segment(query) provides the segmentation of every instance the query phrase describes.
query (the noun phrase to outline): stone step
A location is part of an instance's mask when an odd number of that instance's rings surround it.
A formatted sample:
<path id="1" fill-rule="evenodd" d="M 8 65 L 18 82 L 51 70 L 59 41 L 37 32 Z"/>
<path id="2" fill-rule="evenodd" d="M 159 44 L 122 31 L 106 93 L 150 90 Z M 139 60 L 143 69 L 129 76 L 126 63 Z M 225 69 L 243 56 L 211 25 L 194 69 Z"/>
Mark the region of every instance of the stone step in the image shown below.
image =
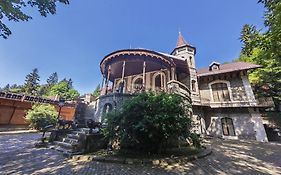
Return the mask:
<path id="1" fill-rule="evenodd" d="M 78 130 L 74 130 L 76 131 L 71 131 L 71 134 L 78 135 L 85 134 L 85 132 Z"/>
<path id="2" fill-rule="evenodd" d="M 67 138 L 74 139 L 78 140 L 79 139 L 79 135 L 75 134 L 67 134 L 66 138 L 67 136 Z"/>
<path id="3" fill-rule="evenodd" d="M 68 143 L 72 144 L 73 143 L 78 143 L 78 138 L 72 138 L 66 137 L 65 139 L 64 137 L 62 141 Z"/>
<path id="4" fill-rule="evenodd" d="M 72 144 L 65 142 L 58 142 L 57 145 L 63 148 L 68 149 L 74 150 L 77 144 L 78 143 L 72 143 Z"/>

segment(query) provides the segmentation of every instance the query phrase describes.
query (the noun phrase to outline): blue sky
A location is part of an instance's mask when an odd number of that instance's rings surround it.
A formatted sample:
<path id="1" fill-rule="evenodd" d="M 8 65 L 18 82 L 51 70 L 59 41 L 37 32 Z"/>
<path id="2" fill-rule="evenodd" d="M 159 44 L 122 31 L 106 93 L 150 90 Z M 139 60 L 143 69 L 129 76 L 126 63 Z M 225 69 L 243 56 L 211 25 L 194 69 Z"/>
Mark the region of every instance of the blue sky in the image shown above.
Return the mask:
<path id="1" fill-rule="evenodd" d="M 59 5 L 57 14 L 46 18 L 40 16 L 36 10 L 30 9 L 26 10 L 34 19 L 30 21 L 17 23 L 5 21 L 13 33 L 7 40 L 0 39 L 0 86 L 2 87 L 6 84 L 23 84 L 26 75 L 34 68 L 38 68 L 41 78 L 41 83 L 45 83 L 48 76 L 53 72 L 58 72 L 60 78 L 72 78 L 74 82 L 74 87 L 82 93 L 92 92 L 101 79 L 99 64 L 103 57 L 113 51 L 126 48 L 143 48 L 170 53 L 175 46 L 179 29 L 187 41 L 197 48 L 196 63 L 198 68 L 204 67 L 213 61 L 223 62 L 230 61 L 238 57 L 241 47 L 239 36 L 243 25 L 247 23 L 256 25 L 259 29 L 263 27 L 263 14 L 264 10 L 261 4 L 257 4 L 257 0 L 214 0 L 210 1 L 202 0 L 134 0 L 71 0 L 69 6 Z"/>

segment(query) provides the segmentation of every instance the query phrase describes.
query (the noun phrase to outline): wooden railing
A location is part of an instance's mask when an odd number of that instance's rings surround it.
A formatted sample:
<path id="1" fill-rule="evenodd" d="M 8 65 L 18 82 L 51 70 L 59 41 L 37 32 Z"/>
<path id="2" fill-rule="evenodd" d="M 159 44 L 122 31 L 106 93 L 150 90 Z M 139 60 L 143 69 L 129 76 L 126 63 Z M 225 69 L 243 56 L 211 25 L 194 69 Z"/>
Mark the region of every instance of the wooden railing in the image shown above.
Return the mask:
<path id="1" fill-rule="evenodd" d="M 20 101 L 31 102 L 40 103 L 44 103 L 48 104 L 57 105 L 59 104 L 59 102 L 58 100 L 54 100 L 40 97 L 27 95 L 11 93 L 12 92 L 0 92 L 0 98 L 5 99 L 15 100 Z M 72 103 L 67 103 L 67 101 L 64 105 L 64 106 L 68 106 L 72 107 L 76 105 Z"/>

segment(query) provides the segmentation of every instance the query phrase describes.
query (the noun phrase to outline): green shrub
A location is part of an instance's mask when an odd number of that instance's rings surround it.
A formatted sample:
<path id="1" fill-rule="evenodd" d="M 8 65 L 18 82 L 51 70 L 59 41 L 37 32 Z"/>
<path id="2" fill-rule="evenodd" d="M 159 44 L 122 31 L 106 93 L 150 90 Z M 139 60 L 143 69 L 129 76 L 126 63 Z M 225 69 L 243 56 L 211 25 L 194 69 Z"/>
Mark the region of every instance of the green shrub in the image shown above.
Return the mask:
<path id="1" fill-rule="evenodd" d="M 180 96 L 173 94 L 167 94 L 165 93 L 157 94 L 151 93 L 142 93 L 124 103 L 121 111 L 114 112 L 107 114 L 107 128 L 105 132 L 112 142 L 118 141 L 120 145 L 120 151 L 137 151 L 145 153 L 157 153 L 165 151 L 169 146 L 169 140 L 176 140 L 179 138 L 186 138 L 190 135 L 191 119 L 187 116 L 188 112 L 187 112 L 189 105 L 186 104 Z"/>
<path id="2" fill-rule="evenodd" d="M 49 125 L 55 125 L 56 123 L 58 113 L 57 112 L 54 106 L 44 104 L 34 104 L 32 107 L 32 109 L 28 110 L 26 117 L 25 115 L 26 120 L 30 123 L 30 126 L 36 129 L 41 131 L 45 127 Z"/>

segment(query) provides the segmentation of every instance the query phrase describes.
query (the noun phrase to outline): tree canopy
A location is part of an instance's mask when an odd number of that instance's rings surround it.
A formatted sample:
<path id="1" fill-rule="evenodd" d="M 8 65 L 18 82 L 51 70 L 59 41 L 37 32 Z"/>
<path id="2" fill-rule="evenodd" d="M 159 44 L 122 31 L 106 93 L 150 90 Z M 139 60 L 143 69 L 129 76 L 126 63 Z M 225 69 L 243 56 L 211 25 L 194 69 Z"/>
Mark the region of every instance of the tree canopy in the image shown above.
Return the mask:
<path id="1" fill-rule="evenodd" d="M 24 92 L 27 94 L 36 95 L 37 87 L 38 89 L 39 85 L 40 77 L 38 73 L 38 69 L 36 68 L 34 69 L 33 69 L 31 73 L 26 76 L 25 83 L 23 89 L 24 87 Z"/>
<path id="2" fill-rule="evenodd" d="M 120 141 L 120 150 L 133 150 L 148 153 L 155 153 L 160 152 L 168 146 L 168 142 L 171 141 L 177 142 L 179 138 L 186 138 L 190 135 L 191 120 L 187 114 L 188 105 L 186 105 L 181 97 L 175 94 L 169 94 L 163 93 L 159 94 L 149 93 L 142 93 L 128 101 L 122 106 L 122 110 L 119 112 L 113 111 L 107 115 L 107 121 L 108 125 L 107 128 L 110 139 L 114 140 L 116 139 Z"/>
<path id="3" fill-rule="evenodd" d="M 262 31 L 257 29 L 255 26 L 247 24 L 243 27 L 240 38 L 243 46 L 239 60 L 250 62 L 262 65 L 263 68 L 253 71 L 250 75 L 250 80 L 253 85 L 255 91 L 261 96 L 270 96 L 274 98 L 275 103 L 280 104 L 281 100 L 281 49 L 281 1 L 277 0 L 259 0 L 258 2 L 263 4 L 266 10 L 264 16 L 264 24 L 266 28 Z"/>
<path id="4" fill-rule="evenodd" d="M 30 123 L 30 126 L 38 130 L 43 130 L 44 128 L 45 127 L 49 125 L 55 125 L 58 113 L 56 110 L 54 106 L 45 104 L 34 104 L 32 107 L 32 109 L 28 110 L 26 117 L 25 116 L 26 120 Z"/>
<path id="5" fill-rule="evenodd" d="M 37 67 L 36 68 L 32 70 L 32 72 L 27 75 L 26 76 L 25 84 L 23 85 L 12 84 L 12 85 L 8 84 L 2 88 L 0 88 L 1 91 L 17 93 L 24 93 L 28 95 L 34 95 L 44 97 L 53 97 L 57 95 L 58 95 L 66 100 L 70 100 L 78 98 L 80 95 L 78 91 L 74 89 L 72 80 L 70 77 L 68 80 L 65 78 L 58 82 L 58 74 L 55 72 L 50 75 L 47 79 L 45 84 L 39 84 L 40 78 Z"/>
<path id="6" fill-rule="evenodd" d="M 25 10 L 28 6 L 31 7 L 37 8 L 40 14 L 45 17 L 49 14 L 55 14 L 56 12 L 57 3 L 68 4 L 69 4 L 69 0 L 1 0 L 0 3 L 0 37 L 7 39 L 9 35 L 13 34 L 7 25 L 3 23 L 3 19 L 5 18 L 9 20 L 10 21 L 20 22 L 21 21 L 27 21 L 33 18 L 29 15 L 25 13 Z"/>
<path id="7" fill-rule="evenodd" d="M 60 83 L 54 85 L 50 90 L 49 94 L 50 96 L 54 96 L 58 95 L 63 98 L 67 100 L 72 100 L 78 98 L 80 96 L 79 92 L 74 89 L 70 88 L 69 83 L 65 81 L 63 81 L 59 82 Z"/>

